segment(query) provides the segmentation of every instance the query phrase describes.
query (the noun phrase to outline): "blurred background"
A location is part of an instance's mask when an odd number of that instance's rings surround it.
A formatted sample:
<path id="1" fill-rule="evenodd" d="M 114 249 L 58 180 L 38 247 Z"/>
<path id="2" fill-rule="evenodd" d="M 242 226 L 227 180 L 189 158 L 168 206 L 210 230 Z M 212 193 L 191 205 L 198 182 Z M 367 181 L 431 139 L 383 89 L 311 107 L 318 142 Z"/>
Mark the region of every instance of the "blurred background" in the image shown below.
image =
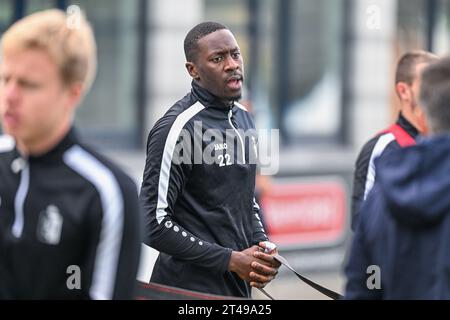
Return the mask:
<path id="1" fill-rule="evenodd" d="M 126 0 L 27 0 L 0 0 L 0 34 L 14 21 L 34 11 L 55 7 L 65 10 L 75 4 L 84 11 L 94 28 L 98 44 L 99 67 L 96 82 L 77 114 L 76 125 L 87 142 L 116 160 L 140 185 L 145 159 L 146 138 L 153 124 L 175 102 L 190 90 L 190 80 L 184 66 L 183 40 L 188 31 L 201 21 L 218 21 L 228 26 L 234 33 L 242 50 L 246 71 L 246 88 L 245 103 L 251 107 L 258 129 L 280 129 L 279 171 L 275 175 L 258 177 L 258 189 L 266 225 L 273 241 L 278 244 L 281 252 L 297 270 L 333 290 L 343 292 L 342 268 L 350 240 L 350 201 L 353 166 L 360 148 L 366 140 L 387 126 L 398 114 L 394 89 L 394 73 L 398 58 L 409 49 L 426 49 L 441 55 L 448 54 L 450 47 L 450 0 Z M 284 270 L 267 289 L 276 299 L 320 299 L 325 298 Z M 144 248 L 139 278 L 148 281 L 156 252 Z M 265 299 L 258 292 L 254 297 Z"/>

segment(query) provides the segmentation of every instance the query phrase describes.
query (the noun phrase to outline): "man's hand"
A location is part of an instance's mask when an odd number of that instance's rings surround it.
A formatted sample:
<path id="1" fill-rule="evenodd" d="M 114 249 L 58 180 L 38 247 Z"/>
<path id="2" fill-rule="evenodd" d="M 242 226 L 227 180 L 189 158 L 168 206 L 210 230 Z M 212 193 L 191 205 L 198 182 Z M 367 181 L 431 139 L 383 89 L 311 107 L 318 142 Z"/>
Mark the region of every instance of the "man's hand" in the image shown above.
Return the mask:
<path id="1" fill-rule="evenodd" d="M 259 250 L 253 252 L 253 256 L 258 259 L 264 261 L 263 265 L 257 262 L 252 262 L 252 267 L 256 270 L 261 274 L 266 274 L 271 273 L 269 274 L 273 275 L 272 281 L 278 273 L 278 270 L 281 265 L 281 263 L 275 259 L 274 259 L 273 255 L 278 253 L 276 246 L 271 243 L 261 242 L 259 244 Z M 267 283 L 265 283 L 262 287 L 260 286 L 262 282 L 262 278 L 257 274 L 252 278 L 259 279 L 259 281 L 250 283 L 251 286 L 260 288 L 264 287 Z"/>
<path id="2" fill-rule="evenodd" d="M 272 265 L 273 257 L 268 254 L 261 252 L 262 248 L 255 245 L 240 252 L 236 251 L 232 251 L 228 270 L 234 272 L 242 279 L 250 283 L 251 286 L 259 288 L 263 288 L 272 280 L 278 272 L 278 267 L 274 268 Z"/>

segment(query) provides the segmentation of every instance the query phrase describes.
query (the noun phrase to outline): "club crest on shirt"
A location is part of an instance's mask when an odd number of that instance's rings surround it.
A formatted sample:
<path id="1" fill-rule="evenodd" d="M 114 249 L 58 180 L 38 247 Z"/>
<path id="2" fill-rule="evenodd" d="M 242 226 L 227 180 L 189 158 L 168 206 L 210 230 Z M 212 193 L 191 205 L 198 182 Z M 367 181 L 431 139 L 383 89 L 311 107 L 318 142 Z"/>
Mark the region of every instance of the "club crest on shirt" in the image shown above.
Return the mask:
<path id="1" fill-rule="evenodd" d="M 63 218 L 58 208 L 54 205 L 49 205 L 46 209 L 40 212 L 39 217 L 37 228 L 37 237 L 41 242 L 52 245 L 56 245 L 60 242 L 63 220 Z"/>

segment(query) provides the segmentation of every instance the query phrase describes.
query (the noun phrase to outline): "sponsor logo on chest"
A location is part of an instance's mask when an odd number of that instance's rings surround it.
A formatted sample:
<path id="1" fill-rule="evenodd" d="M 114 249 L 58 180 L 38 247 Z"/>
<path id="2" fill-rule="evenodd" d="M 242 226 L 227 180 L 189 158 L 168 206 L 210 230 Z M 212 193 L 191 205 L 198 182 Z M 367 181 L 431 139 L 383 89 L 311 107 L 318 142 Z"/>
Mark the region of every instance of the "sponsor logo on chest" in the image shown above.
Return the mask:
<path id="1" fill-rule="evenodd" d="M 217 151 L 226 150 L 227 148 L 227 143 L 220 143 L 218 144 L 214 144 L 214 150 Z"/>

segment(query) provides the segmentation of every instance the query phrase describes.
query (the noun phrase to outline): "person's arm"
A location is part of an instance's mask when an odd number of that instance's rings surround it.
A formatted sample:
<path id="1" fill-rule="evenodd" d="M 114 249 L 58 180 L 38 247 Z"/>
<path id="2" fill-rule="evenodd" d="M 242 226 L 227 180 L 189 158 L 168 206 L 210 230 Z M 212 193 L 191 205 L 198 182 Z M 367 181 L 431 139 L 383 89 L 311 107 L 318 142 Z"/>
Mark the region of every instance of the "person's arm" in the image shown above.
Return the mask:
<path id="1" fill-rule="evenodd" d="M 376 170 L 375 159 L 382 158 L 389 153 L 401 148 L 392 135 L 383 135 L 382 137 L 377 136 L 367 142 L 362 149 L 355 164 L 355 169 L 353 185 L 352 203 L 351 207 L 352 211 L 352 221 L 351 226 L 354 231 L 359 217 L 359 212 L 363 203 L 367 197 L 374 185 L 376 180 Z"/>
<path id="2" fill-rule="evenodd" d="M 86 231 L 85 238 L 86 244 L 83 263 L 80 267 L 82 283 L 81 288 L 89 298 L 96 300 L 125 299 L 133 299 L 143 234 L 140 208 L 138 203 L 137 190 L 135 183 L 123 174 L 119 174 L 117 178 L 110 174 L 101 171 L 97 173 L 102 176 L 101 182 L 106 187 L 100 188 L 96 186 L 99 193 L 88 206 L 90 210 L 86 217 Z"/>
<path id="3" fill-rule="evenodd" d="M 215 273 L 222 274 L 227 271 L 232 250 L 206 241 L 191 233 L 176 222 L 174 208 L 177 199 L 182 192 L 192 168 L 192 164 L 178 161 L 173 161 L 173 157 L 175 145 L 179 138 L 181 127 L 185 125 L 177 121 L 175 117 L 163 117 L 155 126 L 150 133 L 147 145 L 147 156 L 142 185 L 140 193 L 140 199 L 144 212 L 147 228 L 145 240 L 147 244 L 159 251 L 190 263 L 199 264 Z"/>
<path id="4" fill-rule="evenodd" d="M 252 269 L 250 274 L 251 280 L 250 284 L 255 287 L 262 288 L 277 275 L 280 263 L 273 258 L 273 255 L 277 253 L 277 249 L 264 253 L 265 246 L 264 242 L 269 241 L 261 215 L 261 209 L 255 198 L 253 198 L 252 216 L 253 228 L 253 244 L 258 246 L 259 249 L 251 252 L 253 257 L 258 259 L 258 261 L 254 261 L 249 264 Z"/>
<path id="5" fill-rule="evenodd" d="M 128 299 L 134 299 L 136 280 L 138 267 L 140 260 L 141 245 L 143 241 L 143 225 L 142 212 L 139 204 L 136 183 L 130 179 L 125 179 L 121 186 L 123 195 L 124 205 L 123 227 L 122 234 L 121 249 L 119 258 L 117 264 L 116 278 L 113 299 L 117 299 L 121 300 Z"/>
<path id="6" fill-rule="evenodd" d="M 255 198 L 253 198 L 252 208 L 252 212 L 253 234 L 253 244 L 258 246 L 260 242 L 267 241 L 269 240 L 265 230 L 264 227 L 263 220 L 262 220 L 260 207 Z"/>
<path id="7" fill-rule="evenodd" d="M 364 202 L 356 228 L 350 251 L 349 257 L 345 269 L 346 282 L 345 295 L 345 299 L 382 299 L 382 290 L 369 290 L 367 283 L 370 274 L 367 273 L 367 268 L 374 263 L 371 256 L 371 252 L 366 237 L 368 231 L 367 229 L 367 225 L 374 222 L 369 220 L 373 212 L 371 211 L 380 206 L 374 205 L 374 194 L 370 194 L 368 200 Z M 372 193 L 376 192 L 377 184 L 372 192 Z"/>
<path id="8" fill-rule="evenodd" d="M 366 184 L 368 177 L 371 156 L 374 148 L 378 138 L 373 138 L 365 144 L 361 150 L 355 163 L 354 177 L 352 187 L 353 187 L 351 203 L 351 215 L 352 219 L 351 224 L 352 230 L 355 230 L 359 216 L 359 211 L 363 201 L 364 201 L 364 196 L 366 192 Z"/>

